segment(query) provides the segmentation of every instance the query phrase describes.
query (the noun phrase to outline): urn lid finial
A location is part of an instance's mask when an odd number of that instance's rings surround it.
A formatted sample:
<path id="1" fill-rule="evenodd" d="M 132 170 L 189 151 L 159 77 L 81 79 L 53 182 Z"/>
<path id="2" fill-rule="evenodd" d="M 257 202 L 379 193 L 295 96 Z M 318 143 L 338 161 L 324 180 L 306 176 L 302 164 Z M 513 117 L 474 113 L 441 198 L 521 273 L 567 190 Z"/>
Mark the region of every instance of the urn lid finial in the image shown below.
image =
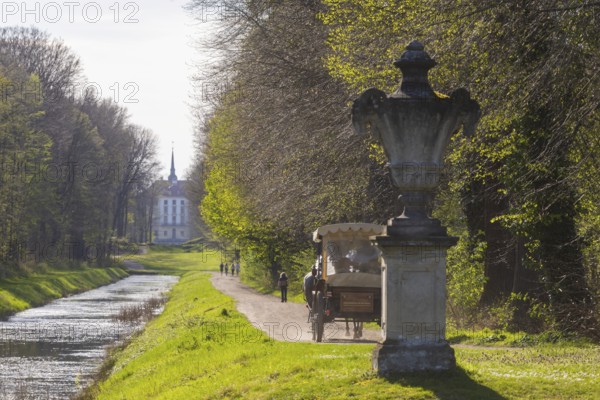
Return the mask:
<path id="1" fill-rule="evenodd" d="M 436 62 L 430 57 L 428 53 L 424 51 L 424 45 L 418 41 L 413 41 L 406 47 L 406 51 L 402 54 L 400 58 L 395 61 L 394 64 L 397 68 L 403 69 L 403 67 L 420 67 L 428 70 L 436 65 Z"/>
<path id="2" fill-rule="evenodd" d="M 424 50 L 424 45 L 418 41 L 414 40 L 416 41 L 412 41 L 407 47 L 407 50 L 413 50 L 420 51 Z"/>
<path id="3" fill-rule="evenodd" d="M 406 47 L 406 51 L 393 64 L 402 71 L 403 78 L 401 86 L 398 90 L 392 97 L 413 98 L 429 98 L 436 97 L 429 83 L 427 75 L 429 70 L 437 64 L 424 49 L 424 45 L 418 41 L 413 41 Z"/>

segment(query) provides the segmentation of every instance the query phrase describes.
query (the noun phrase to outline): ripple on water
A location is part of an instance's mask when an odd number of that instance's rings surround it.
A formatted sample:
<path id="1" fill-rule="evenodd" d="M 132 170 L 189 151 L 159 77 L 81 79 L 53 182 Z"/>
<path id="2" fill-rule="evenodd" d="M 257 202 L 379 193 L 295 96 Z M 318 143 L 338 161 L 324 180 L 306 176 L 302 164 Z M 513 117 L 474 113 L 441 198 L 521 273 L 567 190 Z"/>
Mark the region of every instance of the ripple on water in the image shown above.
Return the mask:
<path id="1" fill-rule="evenodd" d="M 114 321 L 110 317 L 116 314 L 121 307 L 138 304 L 169 290 L 178 278 L 170 276 L 147 276 L 133 275 L 114 284 L 69 297 L 57 300 L 45 306 L 24 311 L 12 317 L 8 321 L 0 323 L 0 398 L 6 399 L 14 398 L 16 394 L 22 397 L 46 399 L 65 399 L 77 392 L 88 381 L 102 361 L 106 347 L 127 337 L 137 327 Z"/>

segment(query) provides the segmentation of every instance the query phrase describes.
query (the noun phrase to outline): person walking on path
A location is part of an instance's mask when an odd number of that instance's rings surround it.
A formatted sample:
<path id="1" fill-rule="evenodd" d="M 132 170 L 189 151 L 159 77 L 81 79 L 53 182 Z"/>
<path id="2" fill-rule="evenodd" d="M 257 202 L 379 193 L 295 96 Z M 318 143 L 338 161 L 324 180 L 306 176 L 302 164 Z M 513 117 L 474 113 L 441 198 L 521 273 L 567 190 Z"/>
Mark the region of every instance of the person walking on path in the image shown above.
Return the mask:
<path id="1" fill-rule="evenodd" d="M 223 275 L 224 267 L 224 265 L 221 261 L 220 266 L 220 274 Z"/>
<path id="2" fill-rule="evenodd" d="M 281 291 L 281 302 L 287 302 L 287 294 L 288 280 L 287 276 L 285 272 L 282 272 L 278 281 L 278 285 Z"/>
<path id="3" fill-rule="evenodd" d="M 236 275 L 239 276 L 240 272 L 240 265 L 239 260 L 236 265 Z"/>
<path id="4" fill-rule="evenodd" d="M 224 267 L 225 271 L 225 274 L 227 277 L 228 273 L 228 265 L 226 262 Z"/>

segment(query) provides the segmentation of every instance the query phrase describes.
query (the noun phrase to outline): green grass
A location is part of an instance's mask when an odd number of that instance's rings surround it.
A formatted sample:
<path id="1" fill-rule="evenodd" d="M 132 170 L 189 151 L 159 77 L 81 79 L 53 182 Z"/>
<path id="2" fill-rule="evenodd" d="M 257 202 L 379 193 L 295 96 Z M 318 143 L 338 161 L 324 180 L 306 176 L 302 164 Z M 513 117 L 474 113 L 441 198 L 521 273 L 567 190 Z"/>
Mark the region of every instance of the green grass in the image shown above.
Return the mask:
<path id="1" fill-rule="evenodd" d="M 527 347 L 541 345 L 551 344 L 555 347 L 564 346 L 593 347 L 594 345 L 590 339 L 581 337 L 567 336 L 559 332 L 555 332 L 549 331 L 538 334 L 534 334 L 523 332 L 508 332 L 503 330 L 483 329 L 474 330 L 462 329 L 457 329 L 449 326 L 446 331 L 447 340 L 452 344 L 510 347 Z"/>
<path id="2" fill-rule="evenodd" d="M 234 301 L 213 288 L 204 269 L 214 270 L 217 264 L 209 257 L 202 262 L 202 255 L 191 253 L 153 253 L 139 259 L 151 269 L 158 271 L 164 266 L 164 271 L 181 275 L 179 283 L 173 288 L 164 312 L 148 324 L 143 332 L 134 338 L 128 346 L 114 355 L 112 375 L 92 390 L 101 399 L 346 399 L 350 398 L 393 399 L 596 399 L 600 393 L 600 348 L 592 345 L 581 346 L 564 342 L 559 345 L 532 345 L 528 347 L 498 347 L 467 345 L 455 345 L 458 368 L 452 372 L 407 374 L 393 379 L 379 378 L 371 369 L 371 352 L 374 346 L 361 344 L 347 345 L 275 342 L 253 327 L 235 309 Z"/>
<path id="3" fill-rule="evenodd" d="M 191 271 L 219 271 L 220 258 L 221 256 L 219 252 L 210 250 L 204 253 L 192 252 L 187 252 L 179 247 L 171 246 L 154 246 L 146 255 L 137 255 L 131 259 L 144 265 L 146 271 L 157 272 L 164 274 L 173 274 L 180 275 L 183 273 Z M 275 288 L 265 288 L 253 282 L 249 282 L 244 279 L 242 271 L 242 281 L 256 290 L 264 294 L 270 294 L 278 297 L 280 293 L 279 289 Z M 290 291 L 288 298 L 289 302 L 304 303 L 304 298 L 301 291 L 295 293 Z M 240 270 L 244 269 L 243 263 Z"/>
<path id="4" fill-rule="evenodd" d="M 487 348 L 457 348 L 457 359 L 466 372 L 481 384 L 494 389 L 508 398 L 529 399 L 600 399 L 600 349 L 596 347 L 581 347 L 562 345 L 539 345 L 534 347 L 521 348 L 509 347 Z"/>
<path id="5" fill-rule="evenodd" d="M 31 273 L 27 276 L 0 279 L 0 318 L 5 318 L 17 312 L 33 307 L 41 306 L 52 300 L 72 294 L 81 292 L 114 282 L 127 276 L 127 272 L 120 268 L 86 268 L 64 270 L 47 268 L 42 272 Z"/>
<path id="6" fill-rule="evenodd" d="M 207 252 L 203 253 L 193 252 L 186 252 L 177 247 L 173 247 L 166 249 L 159 247 L 158 249 L 152 248 L 146 255 L 137 255 L 128 257 L 128 259 L 143 264 L 147 271 L 159 272 L 162 274 L 167 274 L 180 275 L 186 272 L 193 271 L 219 271 L 219 254 Z"/>

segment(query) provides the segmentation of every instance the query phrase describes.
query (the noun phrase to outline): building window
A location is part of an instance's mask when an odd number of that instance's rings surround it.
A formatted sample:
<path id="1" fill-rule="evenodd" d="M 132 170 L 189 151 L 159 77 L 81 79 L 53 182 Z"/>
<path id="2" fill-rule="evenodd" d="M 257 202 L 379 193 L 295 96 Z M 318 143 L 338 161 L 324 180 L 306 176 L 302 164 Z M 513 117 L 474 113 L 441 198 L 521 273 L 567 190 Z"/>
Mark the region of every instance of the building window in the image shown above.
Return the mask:
<path id="1" fill-rule="evenodd" d="M 168 219 L 166 215 L 165 215 L 163 219 L 163 223 L 166 224 L 168 223 Z"/>
<path id="2" fill-rule="evenodd" d="M 172 208 L 173 214 L 176 214 L 176 206 L 173 206 Z"/>
<path id="3" fill-rule="evenodd" d="M 168 200 L 165 199 L 164 201 L 164 205 L 167 205 L 168 204 Z"/>
<path id="4" fill-rule="evenodd" d="M 164 215 L 168 214 L 168 208 L 166 205 L 164 208 L 164 213 L 162 214 L 166 214 Z"/>
<path id="5" fill-rule="evenodd" d="M 181 206 L 184 206 L 185 202 L 184 200 L 181 200 Z"/>
<path id="6" fill-rule="evenodd" d="M 172 217 L 172 223 L 175 224 L 176 224 L 176 217 L 174 214 Z"/>
<path id="7" fill-rule="evenodd" d="M 174 200 L 176 199 L 172 200 L 172 204 L 175 205 L 176 205 L 176 200 Z"/>
<path id="8" fill-rule="evenodd" d="M 168 233 L 167 231 L 164 231 L 164 237 L 167 237 Z"/>
<path id="9" fill-rule="evenodd" d="M 172 232 L 172 238 L 175 239 L 176 239 L 176 229 L 173 229 Z"/>

